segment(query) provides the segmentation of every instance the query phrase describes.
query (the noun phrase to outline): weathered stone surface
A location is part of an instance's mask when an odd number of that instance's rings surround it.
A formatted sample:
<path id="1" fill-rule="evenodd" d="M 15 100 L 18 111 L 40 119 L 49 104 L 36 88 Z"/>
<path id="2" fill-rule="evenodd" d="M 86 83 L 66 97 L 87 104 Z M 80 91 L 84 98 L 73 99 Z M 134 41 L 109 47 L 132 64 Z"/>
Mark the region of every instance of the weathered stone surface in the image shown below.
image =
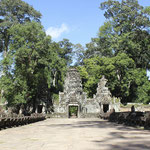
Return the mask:
<path id="1" fill-rule="evenodd" d="M 150 104 L 145 105 L 142 103 L 127 103 L 127 105 L 124 105 L 120 106 L 120 112 L 127 112 L 131 110 L 131 106 L 134 105 L 135 109 L 135 111 L 142 112 L 150 111 Z"/>
<path id="2" fill-rule="evenodd" d="M 83 92 L 81 80 L 80 75 L 76 69 L 72 68 L 70 69 L 69 69 L 66 75 L 64 87 L 64 92 L 60 92 L 59 95 L 59 104 L 57 107 L 55 104 L 54 109 L 54 111 L 57 113 L 62 113 L 67 114 L 67 117 L 69 114 L 69 107 L 72 106 L 77 106 L 78 108 L 78 117 L 82 116 L 81 115 L 84 104 L 84 102 L 85 102 L 87 98 L 86 93 Z"/>
<path id="3" fill-rule="evenodd" d="M 58 114 L 63 114 L 63 116 L 68 116 L 69 118 L 69 110 L 71 106 L 75 106 L 78 107 L 77 117 L 86 117 L 99 116 L 97 115 L 101 113 L 99 112 L 103 112 L 105 113 L 111 109 L 116 105 L 115 99 L 112 99 L 111 94 L 109 90 L 106 86 L 107 81 L 104 76 L 101 78 L 99 83 L 98 84 L 97 92 L 92 99 L 88 99 L 87 96 L 88 95 L 84 92 L 83 91 L 82 84 L 79 72 L 74 68 L 70 68 L 67 73 L 66 76 L 64 86 L 64 92 L 60 92 L 59 95 L 59 105 L 54 105 L 54 109 L 55 115 Z"/>
<path id="4" fill-rule="evenodd" d="M 98 102 L 102 104 L 110 104 L 111 102 L 111 94 L 109 90 L 108 91 L 108 87 L 106 87 L 107 79 L 105 79 L 104 75 L 100 80 L 100 82 L 98 84 L 97 92 L 95 97 Z"/>
<path id="5" fill-rule="evenodd" d="M 13 128 L 5 130 L 0 130 L 0 149 L 3 150 L 150 150 L 150 135 L 148 130 L 142 130 L 136 129 L 132 127 L 127 127 L 123 125 L 118 125 L 109 122 L 105 120 L 98 119 L 94 119 L 90 118 L 91 119 L 50 119 L 25 126 L 21 126 L 17 128 Z"/>
<path id="6" fill-rule="evenodd" d="M 11 127 L 24 125 L 36 122 L 41 121 L 46 119 L 44 115 L 42 114 L 32 114 L 31 116 L 17 115 L 2 117 L 0 117 L 0 129 L 5 128 L 9 128 Z"/>

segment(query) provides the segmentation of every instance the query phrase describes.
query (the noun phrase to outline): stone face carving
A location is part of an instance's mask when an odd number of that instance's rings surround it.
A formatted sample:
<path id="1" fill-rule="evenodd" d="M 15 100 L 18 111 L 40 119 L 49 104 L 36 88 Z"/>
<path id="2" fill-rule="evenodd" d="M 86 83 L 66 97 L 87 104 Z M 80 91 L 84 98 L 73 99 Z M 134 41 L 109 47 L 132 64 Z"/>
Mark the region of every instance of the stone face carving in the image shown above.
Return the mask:
<path id="1" fill-rule="evenodd" d="M 112 100 L 110 91 L 109 90 L 106 86 L 107 81 L 104 76 L 101 78 L 99 83 L 98 84 L 97 92 L 95 96 L 94 94 L 94 98 L 90 99 L 87 98 L 87 94 L 84 92 L 83 92 L 81 79 L 80 76 L 79 72 L 74 68 L 70 68 L 67 73 L 66 76 L 64 86 L 64 92 L 60 92 L 59 95 L 59 105 L 55 105 L 54 108 L 55 113 L 59 113 L 64 114 L 64 117 L 69 117 L 69 109 L 71 106 L 75 106 L 78 107 L 78 117 L 94 117 L 98 116 L 100 112 L 102 112 L 104 108 L 109 110 L 105 110 L 105 111 L 109 111 L 110 108 L 111 110 L 112 103 L 111 99 Z"/>

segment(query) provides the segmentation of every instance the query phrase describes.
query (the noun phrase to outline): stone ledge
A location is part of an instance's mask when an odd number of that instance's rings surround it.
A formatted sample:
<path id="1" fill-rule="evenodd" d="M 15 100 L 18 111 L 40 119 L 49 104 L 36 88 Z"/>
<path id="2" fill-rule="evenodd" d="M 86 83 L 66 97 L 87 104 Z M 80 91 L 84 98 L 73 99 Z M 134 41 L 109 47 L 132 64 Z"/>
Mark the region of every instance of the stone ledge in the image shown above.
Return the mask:
<path id="1" fill-rule="evenodd" d="M 13 117 L 1 117 L 0 120 L 0 129 L 3 129 L 13 127 L 25 125 L 40 121 L 44 120 L 46 119 L 44 115 L 42 114 L 33 114 L 30 116 L 18 116 L 20 115 Z"/>

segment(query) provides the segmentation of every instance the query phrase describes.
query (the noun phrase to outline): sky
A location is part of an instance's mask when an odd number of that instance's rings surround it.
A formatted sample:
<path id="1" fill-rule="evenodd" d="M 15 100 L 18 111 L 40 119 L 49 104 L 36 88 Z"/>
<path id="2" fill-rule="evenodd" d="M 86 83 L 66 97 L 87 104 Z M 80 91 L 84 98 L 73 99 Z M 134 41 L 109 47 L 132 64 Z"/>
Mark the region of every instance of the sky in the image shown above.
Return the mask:
<path id="1" fill-rule="evenodd" d="M 105 22 L 104 11 L 103 11 L 99 8 L 100 4 L 101 3 L 105 1 L 106 0 L 24 0 L 24 1 L 33 6 L 36 10 L 40 11 L 42 15 L 41 22 L 47 34 L 47 35 L 51 35 L 53 41 L 60 41 L 64 38 L 66 38 L 70 40 L 73 44 L 81 43 L 84 47 L 86 45 L 85 44 L 90 42 L 92 38 L 97 36 L 99 28 Z M 150 6 L 150 0 L 139 0 L 139 3 L 144 6 Z"/>
<path id="2" fill-rule="evenodd" d="M 41 20 L 42 24 L 44 27 L 47 34 L 51 34 L 53 40 L 55 41 L 59 41 L 63 39 L 63 38 L 67 38 L 68 39 L 74 44 L 80 43 L 80 44 L 84 45 L 89 42 L 90 42 L 91 38 L 96 36 L 98 32 L 99 27 L 103 24 L 104 17 L 102 11 L 99 9 L 100 3 L 104 1 L 105 0 L 23 0 L 34 7 L 35 9 L 40 11 L 42 15 L 42 19 Z"/>
<path id="3" fill-rule="evenodd" d="M 57 42 L 63 40 L 61 39 L 65 38 L 69 39 L 71 43 L 75 44 L 79 43 L 85 47 L 85 44 L 89 43 L 91 40 L 91 38 L 93 38 L 97 36 L 99 29 L 100 25 L 101 27 L 105 21 L 104 12 L 99 8 L 101 3 L 107 0 L 22 0 L 33 6 L 33 8 L 41 12 L 42 15 L 41 22 L 47 34 L 47 35 L 51 35 L 52 39 L 52 40 Z M 140 5 L 145 6 L 150 6 L 150 0 L 138 0 Z M 150 72 L 146 72 L 149 77 L 150 80 Z"/>

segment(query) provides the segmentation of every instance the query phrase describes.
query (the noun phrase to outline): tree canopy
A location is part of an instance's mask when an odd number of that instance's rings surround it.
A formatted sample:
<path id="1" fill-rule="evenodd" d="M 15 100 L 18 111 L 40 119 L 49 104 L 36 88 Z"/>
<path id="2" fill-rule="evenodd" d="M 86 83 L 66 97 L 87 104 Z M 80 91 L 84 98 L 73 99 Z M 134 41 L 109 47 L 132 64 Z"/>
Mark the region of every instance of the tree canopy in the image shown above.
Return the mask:
<path id="1" fill-rule="evenodd" d="M 86 50 L 84 54 L 83 65 L 78 67 L 81 74 L 84 85 L 84 88 L 88 93 L 90 97 L 96 92 L 96 84 L 103 74 L 108 80 L 108 86 L 114 96 L 119 97 L 123 103 L 128 102 L 142 102 L 146 103 L 150 102 L 149 92 L 149 88 L 150 84 L 146 75 L 146 71 L 150 69 L 150 34 L 149 30 L 150 24 L 150 7 L 144 7 L 140 5 L 137 0 L 122 0 L 121 2 L 116 0 L 108 0 L 100 4 L 100 9 L 105 10 L 104 17 L 105 15 L 106 20 L 102 26 L 99 29 L 98 37 L 92 38 L 91 42 L 86 45 Z"/>
<path id="2" fill-rule="evenodd" d="M 100 4 L 100 9 L 105 10 L 104 17 L 105 15 L 106 20 L 103 25 L 99 28 L 98 36 L 91 39 L 91 42 L 86 44 L 86 48 L 85 50 L 81 44 L 74 45 L 67 39 L 57 42 L 52 41 L 51 37 L 46 35 L 45 31 L 40 21 L 41 13 L 28 4 L 21 0 L 0 0 L 0 52 L 2 56 L 0 63 L 1 76 L 0 78 L 1 100 L 7 101 L 8 106 L 19 106 L 24 105 L 29 111 L 31 107 L 33 112 L 35 112 L 36 106 L 40 104 L 52 105 L 52 99 L 56 98 L 57 100 L 59 91 L 63 91 L 63 84 L 66 71 L 69 66 L 76 61 L 74 65 L 79 70 L 82 80 L 84 90 L 91 98 L 96 92 L 97 84 L 102 76 L 104 74 L 108 81 L 107 85 L 113 96 L 120 98 L 122 103 L 131 102 L 137 102 L 150 103 L 150 83 L 146 74 L 146 71 L 150 69 L 150 34 L 149 30 L 150 24 L 150 7 L 144 7 L 140 5 L 137 0 L 122 0 L 121 2 L 116 0 L 108 0 Z"/>
<path id="3" fill-rule="evenodd" d="M 68 39 L 58 42 L 53 42 L 50 36 L 47 36 L 43 27 L 40 22 L 40 18 L 41 16 L 40 12 L 36 11 L 33 7 L 21 0 L 1 0 L 0 3 L 0 50 L 3 55 L 1 62 L 0 67 L 2 74 L 0 79 L 1 97 L 2 101 L 7 101 L 8 106 L 21 106 L 22 104 L 27 107 L 27 109 L 33 108 L 31 112 L 35 112 L 36 106 L 39 104 L 43 104 L 43 102 L 48 105 L 52 105 L 52 99 L 53 95 L 58 94 L 58 92 L 63 90 L 63 85 L 64 75 L 66 71 L 67 67 L 72 61 L 72 49 L 73 45 Z"/>

